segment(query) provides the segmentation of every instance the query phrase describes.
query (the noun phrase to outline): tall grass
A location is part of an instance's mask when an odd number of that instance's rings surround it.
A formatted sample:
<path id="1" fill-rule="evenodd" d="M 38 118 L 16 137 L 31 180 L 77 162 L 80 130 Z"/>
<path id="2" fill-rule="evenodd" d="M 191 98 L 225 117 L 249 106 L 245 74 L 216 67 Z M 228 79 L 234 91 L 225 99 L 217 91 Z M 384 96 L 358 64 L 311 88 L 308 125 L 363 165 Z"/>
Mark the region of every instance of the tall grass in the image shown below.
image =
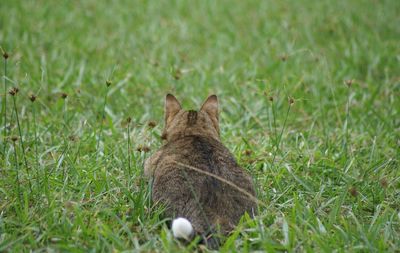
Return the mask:
<path id="1" fill-rule="evenodd" d="M 399 51 L 399 1 L 294 1 L 206 1 L 140 2 L 118 1 L 111 4 L 90 0 L 78 3 L 70 1 L 45 2 L 4 0 L 0 9 L 3 86 L 1 121 L 2 143 L 0 178 L 0 252 L 55 251 L 88 251 L 191 252 L 197 244 L 184 245 L 174 240 L 165 221 L 164 208 L 151 202 L 152 181 L 143 178 L 143 164 L 146 157 L 162 145 L 163 99 L 166 93 L 173 93 L 181 98 L 185 109 L 196 109 L 204 98 L 213 93 L 219 96 L 221 106 L 220 121 L 222 142 L 232 151 L 239 164 L 252 175 L 257 186 L 258 212 L 256 218 L 243 217 L 236 230 L 222 242 L 221 252 L 283 251 L 314 252 L 393 252 L 400 248 L 399 189 L 398 121 L 399 115 L 398 83 L 399 63 L 395 53 Z M 21 98 L 31 89 L 38 97 L 34 102 Z M 21 91 L 11 96 L 7 91 L 17 83 Z M 121 122 L 127 115 L 131 115 L 131 123 Z M 69 97 L 59 100 L 62 91 Z M 109 74 L 109 66 L 118 66 Z"/>
<path id="2" fill-rule="evenodd" d="M 20 122 L 18 114 L 16 99 L 16 97 L 19 91 L 19 88 L 15 87 L 14 87 L 10 89 L 9 94 L 11 95 L 13 103 L 13 107 L 16 119 L 17 126 L 18 128 L 19 140 L 22 152 L 25 168 L 26 173 L 27 175 L 30 191 L 32 191 L 31 177 L 30 174 L 30 168 L 27 161 L 26 152 L 24 143 L 23 136 L 20 124 Z M 16 152 L 15 149 L 14 152 Z"/>
<path id="3" fill-rule="evenodd" d="M 6 156 L 7 150 L 7 144 L 6 146 L 7 138 L 7 88 L 7 63 L 9 56 L 7 52 L 3 51 L 3 49 L 2 48 L 3 53 L 4 71 L 3 82 L 4 90 L 2 107 L 3 121 L 3 152 L 4 156 Z"/>
<path id="4" fill-rule="evenodd" d="M 108 93 L 108 89 L 111 85 L 112 84 L 110 80 L 107 80 L 106 82 L 106 86 L 107 88 L 104 97 L 101 113 L 100 123 L 100 127 L 99 131 L 97 135 L 97 142 L 96 147 L 97 155 L 98 155 L 100 151 L 99 150 L 101 139 L 103 132 L 103 128 L 105 117 L 105 111 L 107 103 Z"/>

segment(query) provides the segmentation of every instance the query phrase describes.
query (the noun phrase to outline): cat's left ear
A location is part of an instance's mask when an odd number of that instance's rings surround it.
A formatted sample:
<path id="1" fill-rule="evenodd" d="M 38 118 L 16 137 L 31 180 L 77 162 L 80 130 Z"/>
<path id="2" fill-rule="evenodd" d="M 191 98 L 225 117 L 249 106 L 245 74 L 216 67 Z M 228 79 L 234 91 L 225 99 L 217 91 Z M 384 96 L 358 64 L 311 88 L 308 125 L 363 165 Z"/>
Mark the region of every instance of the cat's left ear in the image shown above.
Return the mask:
<path id="1" fill-rule="evenodd" d="M 172 120 L 175 116 L 182 108 L 178 100 L 171 94 L 167 94 L 165 100 L 165 126 L 167 126 Z"/>
<path id="2" fill-rule="evenodd" d="M 217 130 L 219 133 L 219 128 L 218 124 L 219 120 L 218 109 L 219 105 L 218 104 L 218 99 L 216 95 L 210 95 L 203 104 L 200 110 L 201 111 L 206 112 L 210 117 L 213 122 L 214 126 Z"/>

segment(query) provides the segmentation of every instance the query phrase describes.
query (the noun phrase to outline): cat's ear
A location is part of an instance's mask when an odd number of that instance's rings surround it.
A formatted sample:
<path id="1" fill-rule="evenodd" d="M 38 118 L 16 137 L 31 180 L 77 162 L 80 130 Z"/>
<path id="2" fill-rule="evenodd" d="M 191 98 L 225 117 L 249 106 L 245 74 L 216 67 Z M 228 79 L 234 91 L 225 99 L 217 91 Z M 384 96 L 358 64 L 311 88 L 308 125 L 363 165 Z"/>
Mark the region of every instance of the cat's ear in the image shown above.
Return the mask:
<path id="1" fill-rule="evenodd" d="M 218 119 L 218 99 L 216 95 L 210 95 L 203 104 L 201 108 L 201 111 L 203 111 L 209 114 L 210 117 Z"/>
<path id="2" fill-rule="evenodd" d="M 168 94 L 166 95 L 165 104 L 165 123 L 166 125 L 170 123 L 174 117 L 182 108 L 178 100 L 172 94 Z"/>
<path id="3" fill-rule="evenodd" d="M 212 95 L 207 98 L 207 99 L 203 104 L 200 110 L 207 113 L 213 121 L 213 122 L 218 124 L 218 118 L 219 120 L 218 111 L 218 99 L 216 95 Z M 218 127 L 217 125 L 216 127 Z"/>

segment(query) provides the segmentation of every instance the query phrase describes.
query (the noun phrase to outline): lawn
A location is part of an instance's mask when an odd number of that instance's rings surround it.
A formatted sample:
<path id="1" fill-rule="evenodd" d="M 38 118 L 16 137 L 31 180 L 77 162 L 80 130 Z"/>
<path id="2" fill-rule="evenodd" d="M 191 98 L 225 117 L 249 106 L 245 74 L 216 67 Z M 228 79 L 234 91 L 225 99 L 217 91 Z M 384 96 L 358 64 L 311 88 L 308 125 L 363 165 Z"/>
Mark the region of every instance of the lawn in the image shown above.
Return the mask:
<path id="1" fill-rule="evenodd" d="M 183 245 L 175 241 L 166 225 L 162 210 L 150 201 L 151 187 L 143 172 L 143 161 L 162 145 L 163 109 L 165 94 L 174 93 L 187 109 L 196 109 L 209 94 L 218 94 L 220 102 L 221 138 L 240 164 L 253 176 L 260 202 L 258 215 L 253 221 L 246 216 L 221 248 L 221 252 L 248 252 L 257 250 L 271 252 L 396 252 L 400 251 L 400 14 L 400 0 L 279 1 L 211 1 L 152 1 L 2 0 L 0 6 L 0 44 L 3 56 L 0 60 L 1 86 L 0 155 L 0 252 L 174 252 L 195 250 L 193 245 Z"/>

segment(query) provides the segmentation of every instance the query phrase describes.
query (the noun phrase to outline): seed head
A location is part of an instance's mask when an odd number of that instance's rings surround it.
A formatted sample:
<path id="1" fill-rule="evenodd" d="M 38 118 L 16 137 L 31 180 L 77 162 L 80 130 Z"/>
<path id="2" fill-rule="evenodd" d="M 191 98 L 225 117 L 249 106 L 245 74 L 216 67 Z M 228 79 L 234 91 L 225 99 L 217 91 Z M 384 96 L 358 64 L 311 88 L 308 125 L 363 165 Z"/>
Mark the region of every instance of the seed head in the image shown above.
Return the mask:
<path id="1" fill-rule="evenodd" d="M 67 210 L 68 209 L 73 209 L 76 204 L 75 202 L 71 201 L 66 201 L 64 204 Z"/>
<path id="2" fill-rule="evenodd" d="M 270 103 L 271 102 L 275 101 L 274 100 L 274 99 L 271 95 L 269 98 Z"/>
<path id="3" fill-rule="evenodd" d="M 158 124 L 154 121 L 149 121 L 147 125 L 148 125 L 149 128 L 153 128 Z"/>
<path id="4" fill-rule="evenodd" d="M 132 118 L 130 117 L 128 117 L 126 121 L 129 125 L 132 121 Z"/>
<path id="5" fill-rule="evenodd" d="M 173 76 L 175 80 L 177 80 L 181 79 L 182 75 L 182 73 L 180 69 L 177 69 L 174 74 Z"/>
<path id="6" fill-rule="evenodd" d="M 106 80 L 106 86 L 108 87 L 112 85 L 112 82 L 110 80 Z"/>
<path id="7" fill-rule="evenodd" d="M 385 190 L 388 186 L 388 180 L 387 182 L 386 178 L 382 178 L 380 181 L 380 185 L 383 187 L 381 188 L 385 188 Z"/>
<path id="8" fill-rule="evenodd" d="M 291 97 L 289 97 L 289 104 L 292 105 L 294 104 L 294 99 Z"/>
<path id="9" fill-rule="evenodd" d="M 9 92 L 10 95 L 14 96 L 19 92 L 19 88 L 15 87 L 14 87 L 10 89 Z"/>
<path id="10" fill-rule="evenodd" d="M 9 56 L 7 52 L 3 52 L 3 57 L 4 59 L 8 59 L 9 57 Z"/>
<path id="11" fill-rule="evenodd" d="M 29 95 L 29 99 L 32 101 L 30 102 L 34 102 L 36 100 L 37 96 L 32 93 L 30 94 Z"/>
<path id="12" fill-rule="evenodd" d="M 145 152 L 146 153 L 150 151 L 150 148 L 147 146 L 139 146 L 137 149 L 138 152 Z"/>
<path id="13" fill-rule="evenodd" d="M 16 142 L 18 139 L 18 137 L 16 136 L 12 136 L 11 139 L 11 141 Z"/>
<path id="14" fill-rule="evenodd" d="M 60 95 L 62 99 L 66 99 L 68 96 L 68 94 L 64 92 L 60 94 Z"/>
<path id="15" fill-rule="evenodd" d="M 244 151 L 243 154 L 247 156 L 250 156 L 252 154 L 252 150 L 248 149 Z"/>
<path id="16" fill-rule="evenodd" d="M 76 141 L 77 140 L 77 136 L 75 135 L 72 135 L 68 136 L 68 139 L 71 141 Z"/>
<path id="17" fill-rule="evenodd" d="M 354 197 L 357 197 L 358 196 L 358 192 L 356 188 L 357 187 L 352 186 L 354 187 L 352 187 L 349 189 L 349 193 Z"/>
<path id="18" fill-rule="evenodd" d="M 350 87 L 351 87 L 354 82 L 354 80 L 350 79 L 344 81 L 347 86 Z"/>
<path id="19" fill-rule="evenodd" d="M 288 56 L 289 55 L 285 54 L 280 57 L 281 61 L 286 61 L 288 58 Z"/>

